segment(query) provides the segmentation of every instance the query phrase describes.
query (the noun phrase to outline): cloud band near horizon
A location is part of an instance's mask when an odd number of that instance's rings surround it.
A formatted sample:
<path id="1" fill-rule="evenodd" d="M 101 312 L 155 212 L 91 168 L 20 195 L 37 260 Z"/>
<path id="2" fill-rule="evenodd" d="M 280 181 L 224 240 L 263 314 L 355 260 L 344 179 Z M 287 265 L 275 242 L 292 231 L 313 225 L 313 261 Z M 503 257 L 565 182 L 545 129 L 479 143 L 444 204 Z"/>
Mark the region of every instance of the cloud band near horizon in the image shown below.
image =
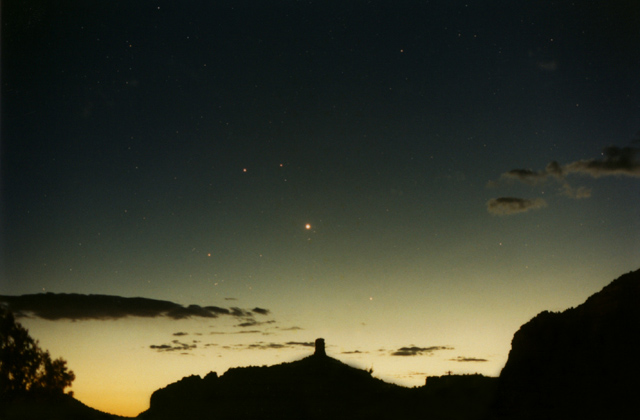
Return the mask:
<path id="1" fill-rule="evenodd" d="M 252 318 L 254 314 L 266 315 L 270 311 L 261 307 L 250 310 L 235 307 L 229 308 L 193 305 L 184 306 L 173 302 L 137 297 L 132 298 L 108 295 L 98 295 L 41 293 L 16 296 L 0 296 L 0 304 L 13 312 L 16 318 L 27 317 L 34 317 L 49 320 L 113 320 L 127 317 L 166 318 L 177 320 L 195 317 L 208 318 L 217 318 L 225 315 L 243 319 Z"/>

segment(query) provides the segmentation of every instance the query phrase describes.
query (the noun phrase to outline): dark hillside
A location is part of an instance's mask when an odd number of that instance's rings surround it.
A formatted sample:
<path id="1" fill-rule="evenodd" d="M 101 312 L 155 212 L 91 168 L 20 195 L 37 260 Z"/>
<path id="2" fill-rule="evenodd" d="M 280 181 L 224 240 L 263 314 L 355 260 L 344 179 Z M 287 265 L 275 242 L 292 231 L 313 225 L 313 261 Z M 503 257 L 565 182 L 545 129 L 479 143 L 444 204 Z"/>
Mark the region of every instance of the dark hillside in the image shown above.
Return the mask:
<path id="1" fill-rule="evenodd" d="M 4 400 L 0 400 L 0 419 L 5 420 L 110 420 L 129 419 L 126 417 L 122 417 L 105 413 L 89 407 L 67 394 L 53 395 L 40 395 L 32 393 L 28 393 L 23 396 L 17 396 L 8 401 Z"/>
<path id="2" fill-rule="evenodd" d="M 622 276 L 586 300 L 583 304 L 560 313 L 542 312 L 520 328 L 514 336 L 508 360 L 500 376 L 498 396 L 494 418 L 515 419 L 543 418 L 547 419 L 588 418 L 640 418 L 640 411 L 635 403 L 640 387 L 638 380 L 640 374 L 640 270 Z"/>
<path id="3" fill-rule="evenodd" d="M 150 409 L 138 416 L 146 420 L 182 418 L 253 419 L 376 419 L 402 418 L 409 419 L 478 419 L 492 400 L 494 379 L 472 374 L 467 377 L 451 376 L 444 379 L 434 378 L 424 387 L 410 389 L 388 383 L 372 377 L 369 372 L 351 367 L 316 350 L 316 354 L 295 362 L 266 367 L 233 368 L 220 377 L 211 372 L 204 379 L 197 376 L 187 377 L 155 392 L 151 398 Z"/>

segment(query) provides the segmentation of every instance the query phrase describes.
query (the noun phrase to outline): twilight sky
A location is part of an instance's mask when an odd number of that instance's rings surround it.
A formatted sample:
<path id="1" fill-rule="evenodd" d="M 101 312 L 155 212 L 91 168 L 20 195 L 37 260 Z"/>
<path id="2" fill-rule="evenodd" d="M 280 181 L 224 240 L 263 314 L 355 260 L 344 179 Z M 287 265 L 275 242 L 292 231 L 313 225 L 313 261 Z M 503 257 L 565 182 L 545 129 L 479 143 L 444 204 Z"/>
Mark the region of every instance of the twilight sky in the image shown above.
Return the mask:
<path id="1" fill-rule="evenodd" d="M 147 408 L 151 392 L 187 375 L 223 371 L 232 366 L 276 364 L 307 356 L 316 337 L 325 337 L 329 355 L 402 385 L 422 385 L 426 376 L 453 372 L 498 375 L 506 360 L 514 331 L 540 311 L 574 307 L 618 276 L 640 267 L 640 5 L 633 1 L 269 1 L 105 1 L 91 2 L 15 0 L 2 3 L 1 249 L 0 298 L 53 356 L 65 358 L 76 374 L 75 397 L 94 408 L 132 416 Z"/>

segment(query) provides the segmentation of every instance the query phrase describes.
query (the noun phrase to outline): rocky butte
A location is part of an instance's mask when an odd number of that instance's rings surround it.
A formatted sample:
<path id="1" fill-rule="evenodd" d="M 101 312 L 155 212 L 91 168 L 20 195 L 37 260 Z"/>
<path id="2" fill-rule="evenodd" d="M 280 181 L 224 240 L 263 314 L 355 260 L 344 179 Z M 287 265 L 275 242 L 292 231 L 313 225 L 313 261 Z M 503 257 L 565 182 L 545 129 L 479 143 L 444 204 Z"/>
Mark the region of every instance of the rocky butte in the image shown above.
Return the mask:
<path id="1" fill-rule="evenodd" d="M 269 367 L 230 368 L 221 378 L 212 372 L 204 378 L 191 376 L 157 391 L 151 397 L 150 409 L 139 416 L 145 420 L 208 417 L 219 419 L 299 419 L 489 419 L 493 420 L 530 419 L 615 419 L 640 418 L 640 412 L 635 402 L 640 391 L 640 269 L 620 277 L 578 306 L 559 313 L 542 312 L 520 328 L 514 335 L 508 360 L 498 379 L 472 375 L 430 378 L 424 387 L 408 389 L 373 378 L 369 372 L 351 367 L 327 355 L 323 339 L 316 340 L 315 354 L 298 361 Z"/>
<path id="2" fill-rule="evenodd" d="M 456 387 L 455 374 L 448 386 L 439 386 L 435 392 L 429 392 L 428 387 L 410 389 L 387 383 L 371 376 L 371 372 L 352 367 L 326 355 L 324 338 L 315 340 L 315 354 L 298 361 L 267 367 L 255 367 L 233 368 L 220 377 L 215 373 L 211 373 L 202 378 L 198 376 L 187 377 L 153 393 L 149 410 L 140 414 L 139 418 L 147 420 L 185 418 L 246 419 L 340 419 L 441 418 L 458 419 L 469 418 L 469 412 L 484 413 L 490 402 L 496 378 L 475 375 L 476 382 L 462 381 L 463 387 Z"/>
<path id="3" fill-rule="evenodd" d="M 583 304 L 560 313 L 542 312 L 520 328 L 514 335 L 508 360 L 500 375 L 497 397 L 491 419 L 623 419 L 640 418 L 640 410 L 637 401 L 640 390 L 640 269 L 620 277 L 586 300 Z"/>
<path id="4" fill-rule="evenodd" d="M 425 386 L 411 389 L 387 383 L 373 377 L 370 372 L 351 367 L 327 355 L 324 339 L 316 339 L 314 354 L 297 361 L 273 366 L 232 368 L 219 377 L 214 371 L 203 377 L 192 375 L 152 393 L 149 409 L 138 416 L 141 420 L 182 419 L 348 419 L 417 419 L 480 420 L 631 419 L 640 418 L 637 400 L 640 388 L 640 270 L 619 277 L 580 305 L 562 312 L 542 312 L 520 328 L 514 335 L 508 360 L 499 378 L 490 378 L 479 375 L 450 375 L 428 379 Z M 55 399 L 38 399 L 33 397 L 11 402 L 0 401 L 0 418 L 4 420 L 74 419 L 101 420 L 117 417 L 90 409 L 68 395 Z"/>

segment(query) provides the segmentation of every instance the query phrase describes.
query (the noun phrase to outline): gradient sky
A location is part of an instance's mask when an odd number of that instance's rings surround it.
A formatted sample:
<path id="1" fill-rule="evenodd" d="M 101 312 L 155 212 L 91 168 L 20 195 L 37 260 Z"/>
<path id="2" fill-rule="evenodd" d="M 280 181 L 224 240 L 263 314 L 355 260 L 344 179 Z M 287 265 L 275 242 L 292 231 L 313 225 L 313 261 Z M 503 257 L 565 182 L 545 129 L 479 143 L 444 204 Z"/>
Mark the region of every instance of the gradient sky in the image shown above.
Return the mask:
<path id="1" fill-rule="evenodd" d="M 562 310 L 579 304 L 621 274 L 640 268 L 640 2 L 628 1 L 230 1 L 59 2 L 16 0 L 2 3 L 2 248 L 0 296 L 28 316 L 18 319 L 53 357 L 64 357 L 76 374 L 74 396 L 88 405 L 111 413 L 135 415 L 147 408 L 151 392 L 190 374 L 222 373 L 231 366 L 275 364 L 305 357 L 316 337 L 325 337 L 328 354 L 392 382 L 413 386 L 446 372 L 498 375 L 507 358 L 514 331 L 542 310 Z"/>

